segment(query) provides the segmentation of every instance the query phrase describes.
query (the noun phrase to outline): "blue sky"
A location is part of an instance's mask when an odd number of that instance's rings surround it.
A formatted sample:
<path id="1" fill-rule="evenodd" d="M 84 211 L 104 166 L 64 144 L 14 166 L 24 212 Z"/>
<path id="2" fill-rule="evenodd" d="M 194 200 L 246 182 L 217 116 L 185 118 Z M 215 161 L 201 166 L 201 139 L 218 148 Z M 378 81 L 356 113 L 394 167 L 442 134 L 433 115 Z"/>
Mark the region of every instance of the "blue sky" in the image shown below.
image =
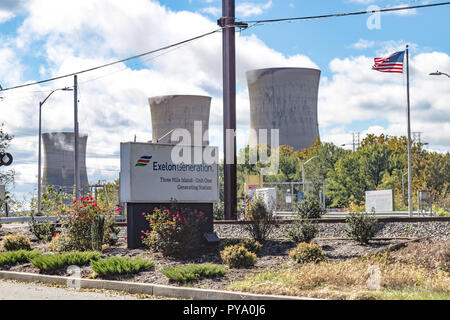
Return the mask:
<path id="1" fill-rule="evenodd" d="M 319 127 L 322 140 L 340 145 L 351 142 L 351 132 L 406 135 L 406 112 L 405 79 L 404 75 L 384 74 L 371 70 L 373 59 L 403 49 L 407 43 L 411 45 L 411 82 L 412 130 L 422 132 L 422 140 L 429 143 L 428 148 L 444 152 L 450 150 L 450 112 L 447 104 L 450 99 L 450 78 L 428 76 L 432 71 L 450 72 L 450 43 L 447 38 L 450 31 L 450 5 L 381 15 L 379 29 L 369 29 L 367 23 L 370 15 L 259 25 L 241 32 L 237 37 L 238 122 L 239 146 L 246 144 L 249 121 L 249 106 L 245 75 L 246 70 L 266 67 L 289 66 L 319 68 L 322 72 L 319 94 Z M 68 73 L 161 47 L 217 28 L 216 21 L 221 14 L 221 0 L 130 0 L 125 2 L 112 0 L 81 1 L 69 0 L 2 0 L 0 4 L 0 82 L 3 88 Z M 213 97 L 210 121 L 210 139 L 213 145 L 222 146 L 221 55 L 221 37 L 218 33 L 153 59 L 135 61 L 80 76 L 80 130 L 89 134 L 87 166 L 90 181 L 105 180 L 110 181 L 118 177 L 120 142 L 132 140 L 135 134 L 140 141 L 151 140 L 151 121 L 147 97 L 169 94 L 204 94 Z M 15 137 L 10 149 L 15 155 L 16 185 L 14 190 L 18 196 L 28 197 L 35 192 L 37 171 L 37 105 L 51 89 L 72 85 L 72 78 L 53 83 L 0 93 L 1 120 Z M 283 0 L 236 0 L 237 16 L 243 21 L 326 14 L 367 10 L 370 5 L 388 7 L 435 3 L 441 1 L 337 0 L 305 1 Z M 46 103 L 43 115 L 43 131 L 72 131 L 73 98 L 69 93 L 57 92 Z"/>

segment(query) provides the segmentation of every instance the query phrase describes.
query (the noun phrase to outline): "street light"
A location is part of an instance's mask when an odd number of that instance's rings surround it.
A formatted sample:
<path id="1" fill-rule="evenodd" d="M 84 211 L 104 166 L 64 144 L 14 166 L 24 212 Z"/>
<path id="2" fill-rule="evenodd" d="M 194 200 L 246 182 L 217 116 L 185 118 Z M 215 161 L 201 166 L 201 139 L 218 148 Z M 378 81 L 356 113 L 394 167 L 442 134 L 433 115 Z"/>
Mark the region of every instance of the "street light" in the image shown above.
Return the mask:
<path id="1" fill-rule="evenodd" d="M 306 161 L 307 162 L 302 163 L 302 180 L 303 194 L 304 196 L 305 191 L 305 187 L 304 182 L 305 182 L 304 165 L 306 164 L 310 161 L 314 159 L 314 158 L 318 158 L 320 156 L 314 156 L 312 157 Z"/>
<path id="2" fill-rule="evenodd" d="M 57 89 L 50 92 L 50 94 L 41 102 L 39 102 L 39 124 L 38 153 L 38 203 L 37 214 L 40 215 L 41 213 L 41 111 L 42 107 L 44 104 L 53 93 L 57 91 L 73 91 L 73 89 L 67 87 L 65 88 Z"/>
<path id="3" fill-rule="evenodd" d="M 430 75 L 439 76 L 441 75 L 445 75 L 450 78 L 450 75 L 449 74 L 438 71 L 437 71 L 433 73 L 428 74 Z"/>

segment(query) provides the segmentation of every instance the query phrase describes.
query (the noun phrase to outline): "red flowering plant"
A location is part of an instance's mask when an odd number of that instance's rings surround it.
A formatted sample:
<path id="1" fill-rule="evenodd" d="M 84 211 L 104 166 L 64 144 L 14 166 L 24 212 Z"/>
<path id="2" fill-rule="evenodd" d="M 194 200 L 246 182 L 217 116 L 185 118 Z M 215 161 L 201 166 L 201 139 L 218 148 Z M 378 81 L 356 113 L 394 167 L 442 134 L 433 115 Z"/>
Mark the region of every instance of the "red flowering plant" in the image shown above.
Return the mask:
<path id="1" fill-rule="evenodd" d="M 146 245 L 153 251 L 158 251 L 167 256 L 174 256 L 191 255 L 197 252 L 202 247 L 203 243 L 202 235 L 199 231 L 199 227 L 208 219 L 202 211 L 192 210 L 175 206 L 173 206 L 169 209 L 155 208 L 152 213 L 142 213 L 149 223 L 149 230 L 142 230 L 142 242 Z"/>
<path id="2" fill-rule="evenodd" d="M 108 236 L 110 236 L 111 231 L 118 232 L 114 227 L 114 219 L 113 215 L 114 211 L 106 210 L 95 201 L 91 195 L 87 195 L 87 196 L 73 201 L 71 208 L 67 212 L 67 217 L 63 219 L 63 228 L 68 237 L 72 247 L 78 250 L 92 250 L 92 226 L 96 217 L 105 217 L 103 242 L 108 244 Z"/>

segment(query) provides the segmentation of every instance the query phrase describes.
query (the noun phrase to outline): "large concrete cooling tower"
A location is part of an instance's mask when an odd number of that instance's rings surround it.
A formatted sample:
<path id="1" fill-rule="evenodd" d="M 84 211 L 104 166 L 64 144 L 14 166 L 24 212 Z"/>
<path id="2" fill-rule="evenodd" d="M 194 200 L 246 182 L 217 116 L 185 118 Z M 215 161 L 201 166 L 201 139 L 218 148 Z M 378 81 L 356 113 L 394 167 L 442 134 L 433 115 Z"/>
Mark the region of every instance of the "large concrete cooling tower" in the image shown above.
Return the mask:
<path id="1" fill-rule="evenodd" d="M 192 141 L 194 145 L 194 121 L 202 121 L 202 136 L 209 128 L 209 121 L 211 98 L 207 96 L 187 95 L 170 95 L 168 96 L 161 96 L 149 98 L 150 107 L 152 122 L 152 143 L 170 143 L 171 134 L 168 134 L 171 130 L 179 128 L 186 129 L 191 133 Z M 204 145 L 209 145 L 209 134 L 202 143 Z"/>
<path id="2" fill-rule="evenodd" d="M 318 111 L 317 107 L 320 70 L 305 68 L 270 68 L 266 69 L 251 70 L 246 73 L 250 99 L 250 128 L 255 130 L 268 129 L 268 136 L 267 143 L 271 145 L 270 129 L 279 129 L 279 145 L 287 145 L 299 150 L 310 147 L 319 134 L 318 125 Z M 251 135 L 249 144 L 255 143 L 255 137 Z"/>
<path id="3" fill-rule="evenodd" d="M 46 133 L 42 134 L 44 150 L 44 158 L 43 185 L 52 185 L 56 187 L 61 188 L 67 193 L 72 193 L 74 184 L 74 132 L 54 132 L 52 133 Z M 86 148 L 88 135 L 84 134 L 79 134 L 79 150 L 80 172 L 80 187 L 88 186 L 88 180 L 86 166 Z"/>

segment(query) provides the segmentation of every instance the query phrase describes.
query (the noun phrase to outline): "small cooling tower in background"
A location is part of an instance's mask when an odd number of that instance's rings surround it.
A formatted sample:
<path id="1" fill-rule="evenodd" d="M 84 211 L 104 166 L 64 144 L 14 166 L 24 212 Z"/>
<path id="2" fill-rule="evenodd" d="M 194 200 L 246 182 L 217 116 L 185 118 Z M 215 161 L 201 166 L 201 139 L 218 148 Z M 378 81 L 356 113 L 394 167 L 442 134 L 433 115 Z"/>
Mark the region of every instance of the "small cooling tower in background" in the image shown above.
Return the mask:
<path id="1" fill-rule="evenodd" d="M 44 156 L 43 189 L 45 190 L 46 185 L 52 185 L 56 188 L 61 188 L 64 192 L 72 194 L 73 192 L 74 180 L 74 132 L 53 132 L 42 134 Z M 87 187 L 88 185 L 88 180 L 86 166 L 86 150 L 88 134 L 79 134 L 79 150 L 80 172 L 80 188 Z"/>
<path id="2" fill-rule="evenodd" d="M 279 129 L 279 144 L 290 146 L 299 151 L 305 148 L 309 148 L 319 135 L 318 124 L 318 90 L 321 70 L 306 68 L 269 68 L 249 71 L 246 73 L 250 99 L 250 128 L 256 130 L 257 134 L 259 129 L 267 129 L 268 134 L 267 143 L 271 145 L 270 129 Z M 249 144 L 255 144 L 254 138 L 250 136 Z"/>
<path id="3" fill-rule="evenodd" d="M 171 143 L 171 134 L 167 134 L 176 128 L 186 129 L 191 135 L 193 144 L 194 130 L 194 121 L 201 121 L 202 125 L 202 136 L 209 128 L 209 117 L 210 113 L 211 97 L 206 96 L 188 95 L 168 95 L 149 98 L 152 126 L 152 143 Z M 202 143 L 204 145 L 209 145 L 209 134 Z"/>

